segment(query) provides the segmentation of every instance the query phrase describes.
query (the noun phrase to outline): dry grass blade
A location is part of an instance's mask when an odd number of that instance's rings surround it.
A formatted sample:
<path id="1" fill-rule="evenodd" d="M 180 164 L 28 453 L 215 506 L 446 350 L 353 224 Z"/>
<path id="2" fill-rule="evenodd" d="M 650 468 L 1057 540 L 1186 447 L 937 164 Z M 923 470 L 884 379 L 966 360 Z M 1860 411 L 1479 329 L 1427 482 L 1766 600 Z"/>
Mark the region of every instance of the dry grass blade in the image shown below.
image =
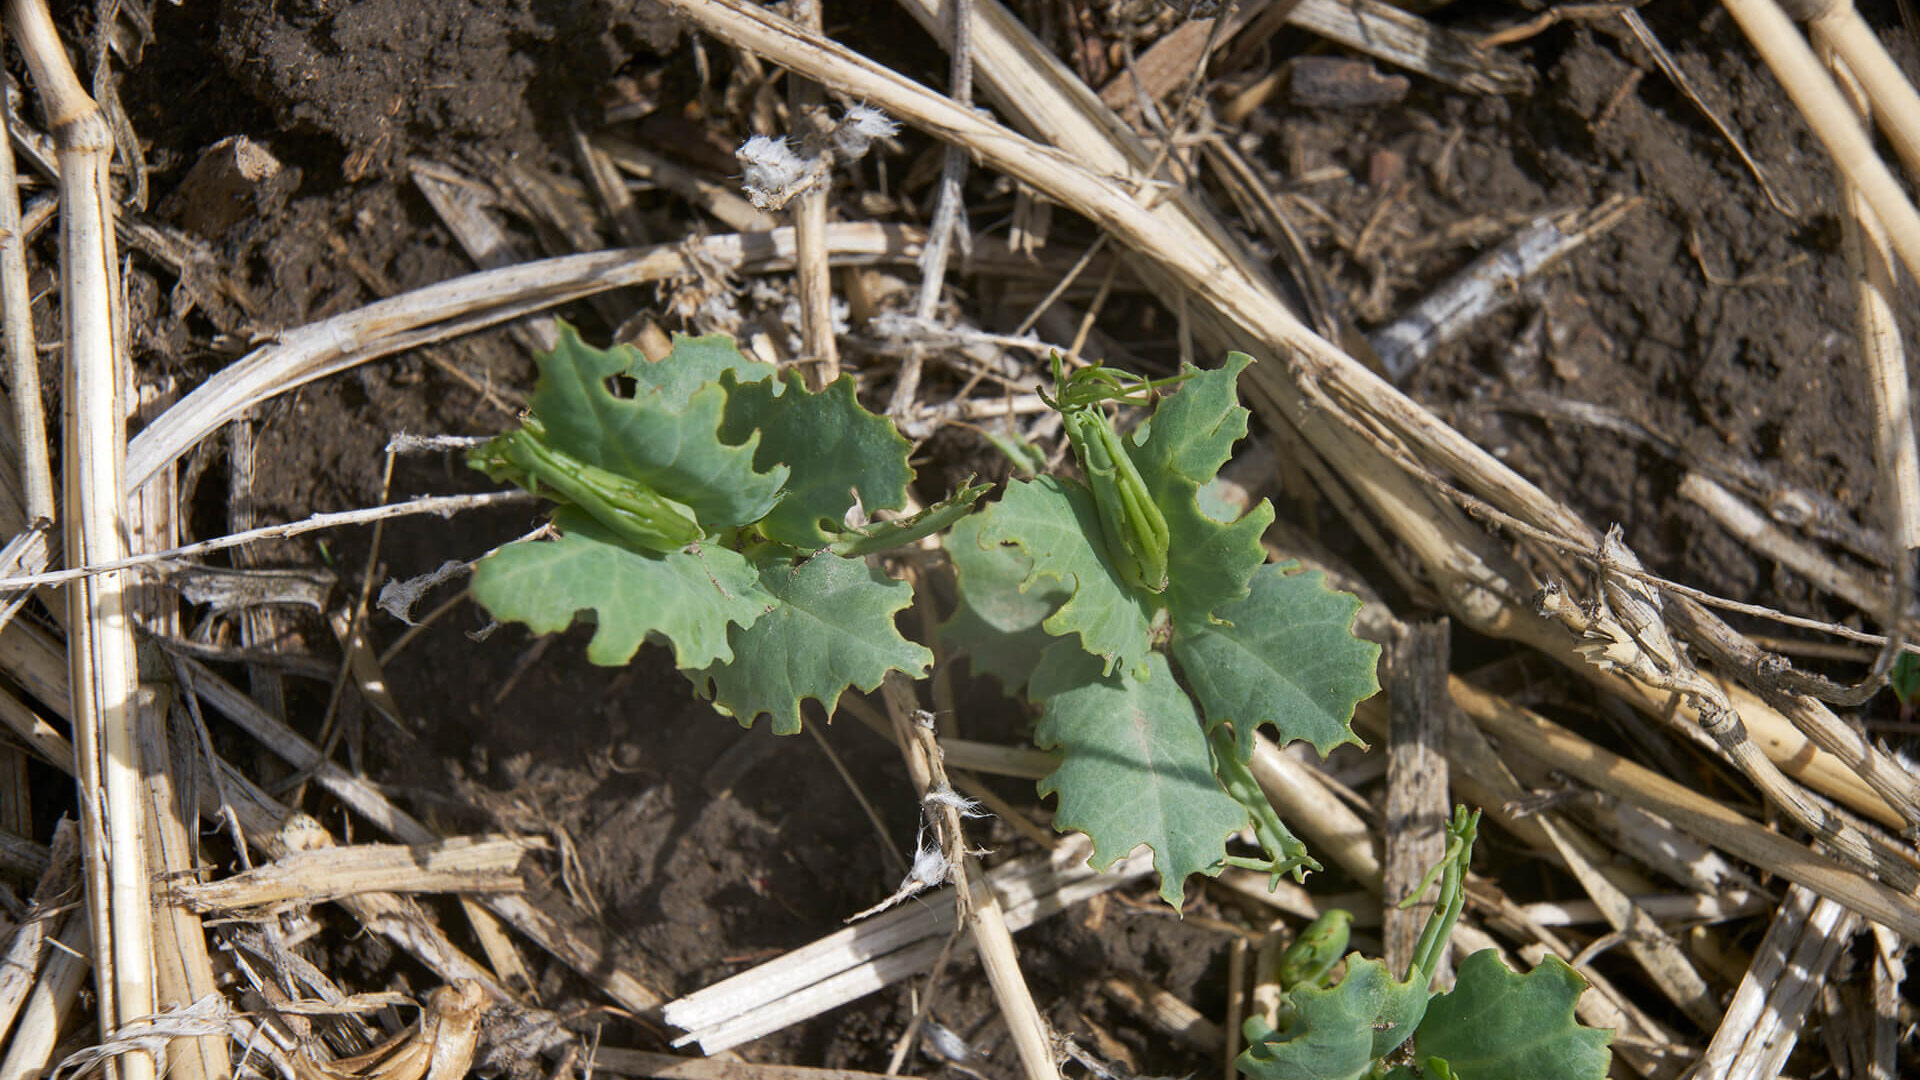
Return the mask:
<path id="1" fill-rule="evenodd" d="M 958 922 L 951 892 L 929 894 L 924 901 L 901 906 L 667 1004 L 661 1014 L 668 1023 L 689 1033 L 676 1040 L 676 1046 L 697 1042 L 705 1053 L 715 1054 L 816 1015 L 927 969 Z M 1054 861 L 1066 866 L 1059 870 L 1045 857 L 1022 857 L 997 866 L 984 877 L 1005 911 L 1007 929 L 1017 931 L 1089 898 L 1150 874 L 1152 856 L 1142 851 L 1101 873 L 1084 866 L 1089 847 L 1070 842 Z M 956 952 L 970 951 L 971 945 L 963 940 Z"/>
<path id="2" fill-rule="evenodd" d="M 384 893 L 364 893 L 340 898 L 340 906 L 369 931 L 379 934 L 421 962 L 428 969 L 449 981 L 472 980 L 484 987 L 491 998 L 504 1003 L 512 998 L 482 966 L 464 953 L 407 899 Z M 217 782 L 228 793 L 225 809 L 237 819 L 249 845 L 276 859 L 295 852 L 335 846 L 334 838 L 312 818 L 293 811 L 273 799 L 225 761 L 216 760 L 206 782 L 210 785 Z"/>
<path id="3" fill-rule="evenodd" d="M 1678 495 L 1705 510 L 1722 528 L 1758 552 L 1804 576 L 1817 587 L 1869 613 L 1884 608 L 1885 592 L 1858 572 L 1838 564 L 1817 547 L 1787 533 L 1746 502 L 1700 472 L 1689 472 L 1680 483 Z"/>
<path id="4" fill-rule="evenodd" d="M 464 276 L 375 303 L 280 335 L 277 341 L 227 366 L 166 412 L 128 445 L 128 482 L 137 484 L 179 457 L 226 422 L 272 396 L 378 358 L 490 326 L 608 290 L 661 281 L 689 273 L 695 257 L 732 270 L 770 270 L 792 266 L 794 243 L 790 228 L 763 233 L 719 235 L 688 244 L 659 245 L 638 251 L 612 250 L 542 260 Z M 837 262 L 855 264 L 911 260 L 918 255 L 921 235 L 916 229 L 860 223 L 830 226 L 828 249 Z"/>
<path id="5" fill-rule="evenodd" d="M 240 547 L 262 540 L 283 538 L 345 526 L 376 523 L 394 517 L 421 514 L 448 516 L 460 511 L 527 501 L 533 497 L 522 491 L 514 490 L 471 495 L 429 496 L 370 508 L 315 515 L 300 521 L 252 529 L 167 550 L 134 555 L 104 563 L 0 579 L 0 590 L 27 590 L 51 584 L 61 584 L 122 570 L 165 565 L 180 559 Z"/>
<path id="6" fill-rule="evenodd" d="M 49 857 L 47 849 L 39 844 L 19 836 L 10 828 L 0 828 L 0 871 L 18 877 L 38 878 L 49 867 Z M 21 757 L 16 764 L 24 766 L 25 758 Z"/>
<path id="7" fill-rule="evenodd" d="M 1513 302 L 1522 292 L 1522 287 L 1616 225 L 1639 204 L 1635 200 L 1608 200 L 1591 212 L 1539 219 L 1499 246 L 1487 252 L 1388 325 L 1368 334 L 1368 341 L 1390 378 L 1399 381 L 1436 349 L 1470 329 L 1480 318 Z"/>

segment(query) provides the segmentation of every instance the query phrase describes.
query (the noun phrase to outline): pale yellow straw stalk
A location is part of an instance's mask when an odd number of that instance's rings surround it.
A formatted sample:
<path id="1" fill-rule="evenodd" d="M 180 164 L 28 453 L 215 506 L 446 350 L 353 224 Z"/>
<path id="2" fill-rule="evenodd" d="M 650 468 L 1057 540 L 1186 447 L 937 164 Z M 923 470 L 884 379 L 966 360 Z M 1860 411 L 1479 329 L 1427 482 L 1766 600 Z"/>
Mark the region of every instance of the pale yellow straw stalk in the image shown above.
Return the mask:
<path id="1" fill-rule="evenodd" d="M 56 140 L 60 168 L 61 282 L 65 352 L 65 546 L 69 561 L 81 565 L 125 558 L 123 458 L 125 435 L 114 312 L 116 261 L 108 169 L 112 139 L 100 110 L 78 81 L 42 0 L 6 0 L 7 21 L 21 49 Z M 153 1012 L 150 914 L 140 781 L 135 739 L 137 672 L 122 573 L 105 573 L 69 587 L 69 665 L 87 861 L 92 940 L 104 1033 Z M 144 1050 L 129 1050 L 118 1058 L 119 1080 L 153 1080 L 156 1061 Z"/>

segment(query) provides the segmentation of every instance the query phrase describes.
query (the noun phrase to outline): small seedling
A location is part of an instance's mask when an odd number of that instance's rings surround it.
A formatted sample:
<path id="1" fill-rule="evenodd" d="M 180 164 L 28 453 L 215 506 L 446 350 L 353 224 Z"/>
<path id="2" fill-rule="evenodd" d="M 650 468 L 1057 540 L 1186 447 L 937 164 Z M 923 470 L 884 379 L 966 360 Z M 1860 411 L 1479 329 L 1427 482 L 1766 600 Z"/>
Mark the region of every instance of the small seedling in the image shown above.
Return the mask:
<path id="1" fill-rule="evenodd" d="M 1405 976 L 1396 979 L 1381 960 L 1347 955 L 1343 975 L 1335 982 L 1332 969 L 1346 945 L 1351 915 L 1337 909 L 1310 926 L 1280 960 L 1275 977 L 1285 994 L 1275 1015 L 1250 1017 L 1242 1027 L 1248 1045 L 1235 1064 L 1252 1080 L 1333 1080 L 1447 1078 L 1454 1080 L 1600 1080 L 1608 1074 L 1611 1032 L 1580 1026 L 1573 1011 L 1586 982 L 1553 955 L 1524 976 L 1509 970 L 1492 949 L 1473 954 L 1460 965 L 1452 991 L 1433 997 L 1430 987 L 1465 901 L 1464 882 L 1480 815 L 1460 807 L 1449 822 L 1447 854 L 1402 906 L 1409 906 L 1439 876 L 1439 893 Z"/>
<path id="2" fill-rule="evenodd" d="M 1058 409 L 1085 482 L 1054 475 L 1010 483 L 1001 499 L 955 526 L 948 539 L 963 602 L 943 633 L 980 670 L 1041 706 L 1036 742 L 1061 753 L 1061 764 L 1040 786 L 1059 798 L 1056 827 L 1086 832 L 1094 841 L 1093 864 L 1105 867 L 1143 843 L 1153 848 L 1163 898 L 1178 906 L 1187 876 L 1240 865 L 1278 876 L 1319 868 L 1270 805 L 1248 768 L 1259 727 L 1269 724 L 1283 742 L 1304 738 L 1324 755 L 1342 742 L 1359 742 L 1349 726 L 1355 703 L 1375 692 L 1378 647 L 1351 634 L 1358 599 L 1326 589 L 1321 576 L 1266 563 L 1260 538 L 1274 515 L 1265 501 L 1230 521 L 1203 511 L 1200 497 L 1247 428 L 1235 383 L 1251 358 L 1232 353 L 1224 367 L 1153 382 L 1098 366 L 1067 374 L 1056 357 L 1052 406 Z M 1147 406 L 1156 390 L 1180 384 L 1129 437 L 1120 434 L 1107 408 Z M 1226 840 L 1251 826 L 1260 854 L 1232 854 Z"/>
<path id="3" fill-rule="evenodd" d="M 862 555 L 915 541 L 965 515 L 986 487 L 969 486 L 913 517 L 853 526 L 845 521 L 856 500 L 869 512 L 904 508 L 910 479 L 906 442 L 889 422 L 857 404 L 850 375 L 814 394 L 768 365 L 749 360 L 726 337 L 678 338 L 669 356 L 651 364 L 632 348 L 593 349 L 565 326 L 555 351 L 536 357 L 541 374 L 523 425 L 473 450 L 470 465 L 558 503 L 551 519 L 557 539 L 512 543 L 478 564 L 473 594 L 499 620 L 523 622 L 536 632 L 559 632 L 587 611 L 597 624 L 587 655 L 595 664 L 625 665 L 648 640 L 670 645 L 678 668 L 720 710 L 748 725 L 764 713 L 781 733 L 799 730 L 801 701 L 814 697 L 830 710 L 846 688 L 873 691 L 890 670 L 921 677 L 933 659 L 925 648 L 900 637 L 893 616 L 912 602 L 911 588 L 869 566 Z M 632 380 L 633 396 L 615 397 L 608 381 Z"/>

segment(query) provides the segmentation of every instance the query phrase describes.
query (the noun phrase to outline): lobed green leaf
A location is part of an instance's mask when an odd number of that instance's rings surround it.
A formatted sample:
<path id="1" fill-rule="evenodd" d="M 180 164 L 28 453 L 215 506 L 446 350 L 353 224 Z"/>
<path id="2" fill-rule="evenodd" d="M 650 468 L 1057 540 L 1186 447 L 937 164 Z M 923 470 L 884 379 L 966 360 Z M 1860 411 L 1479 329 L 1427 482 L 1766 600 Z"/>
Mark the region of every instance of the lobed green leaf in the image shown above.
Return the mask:
<path id="1" fill-rule="evenodd" d="M 711 382 L 681 394 L 693 376 L 675 377 L 671 373 L 683 360 L 675 354 L 651 366 L 631 346 L 602 351 L 586 345 L 571 327 L 563 324 L 555 350 L 535 357 L 540 373 L 530 410 L 545 428 L 545 438 L 555 448 L 598 467 L 643 482 L 661 494 L 691 509 L 702 526 L 710 531 L 759 521 L 779 501 L 789 473 L 786 465 L 756 466 L 759 434 L 750 432 L 734 446 L 723 441 L 720 422 L 727 407 L 727 390 Z M 644 369 L 647 378 L 635 378 L 641 392 L 632 398 L 614 397 L 606 380 Z M 692 360 L 696 372 L 711 363 Z M 688 355 L 699 357 L 710 343 Z"/>
<path id="2" fill-rule="evenodd" d="M 1218 610 L 1220 622 L 1195 626 L 1191 621 L 1176 620 L 1172 648 L 1183 675 L 1200 702 L 1210 728 L 1232 722 L 1243 761 L 1251 755 L 1255 730 L 1269 724 L 1280 742 L 1306 740 L 1323 756 L 1342 743 L 1361 743 L 1349 725 L 1357 702 L 1377 692 L 1378 645 L 1354 637 L 1351 628 L 1361 602 L 1354 596 L 1325 588 L 1324 573 L 1288 574 L 1287 567 L 1269 564 L 1254 574 L 1246 599 Z"/>
<path id="3" fill-rule="evenodd" d="M 1032 676 L 1029 695 L 1044 699 L 1044 712 L 1034 738 L 1039 747 L 1062 751 L 1061 765 L 1038 784 L 1041 794 L 1058 794 L 1055 828 L 1085 832 L 1095 843 L 1090 865 L 1104 869 L 1143 843 L 1151 847 L 1161 880 L 1160 896 L 1177 909 L 1183 901 L 1185 878 L 1194 873 L 1216 874 L 1224 867 L 1226 838 L 1247 826 L 1247 812 L 1222 790 L 1212 771 L 1208 747 L 1191 702 L 1175 681 L 1163 656 L 1149 655 L 1145 680 L 1124 671 L 1116 677 L 1103 676 L 1100 662 L 1066 640 L 1050 645 Z"/>
<path id="4" fill-rule="evenodd" d="M 1248 411 L 1238 403 L 1237 377 L 1253 360 L 1244 353 L 1232 352 L 1220 369 L 1202 370 L 1187 368 L 1194 373 L 1179 385 L 1178 391 L 1161 400 L 1132 457 L 1151 488 L 1157 475 L 1164 486 L 1178 479 L 1197 488 L 1210 482 L 1231 455 L 1232 446 L 1247 434 Z"/>
<path id="5" fill-rule="evenodd" d="M 1011 481 L 1001 499 L 981 512 L 977 545 L 1014 544 L 1031 562 L 1031 571 L 1020 587 L 1030 592 L 1049 578 L 1067 592 L 1067 598 L 1041 625 L 1053 636 L 1079 635 L 1085 651 L 1101 658 L 1106 675 L 1118 670 L 1143 672 L 1151 650 L 1150 603 L 1120 580 L 1103 546 L 1099 515 L 1090 492 L 1076 482 L 1044 476 L 1034 481 Z"/>
<path id="6" fill-rule="evenodd" d="M 1247 597 L 1250 580 L 1265 563 L 1266 554 L 1260 540 L 1275 516 L 1272 507 L 1265 499 L 1233 523 L 1221 523 L 1203 513 L 1186 481 L 1177 481 L 1173 494 L 1163 494 L 1161 504 L 1171 537 L 1167 603 L 1176 632 L 1182 627 L 1199 628 L 1217 624 L 1225 617 L 1220 613 Z"/>
<path id="7" fill-rule="evenodd" d="M 1310 986 L 1293 989 L 1287 999 L 1291 1008 L 1278 1029 L 1250 1045 L 1235 1062 L 1241 1071 L 1255 1080 L 1358 1080 L 1372 1071 L 1374 1062 L 1400 1046 L 1418 1026 L 1427 1007 L 1427 987 L 1395 979 L 1379 959 L 1362 959 L 1355 953 L 1348 958 L 1346 976 L 1331 989 Z"/>
<path id="8" fill-rule="evenodd" d="M 1191 368 L 1177 392 L 1161 401 L 1129 453 L 1167 523 L 1170 534 L 1167 603 L 1176 628 L 1212 623 L 1219 609 L 1245 598 L 1249 579 L 1266 558 L 1260 540 L 1273 518 L 1273 508 L 1264 500 L 1237 520 L 1215 518 L 1202 510 L 1201 495 L 1231 454 L 1232 446 L 1247 433 L 1248 411 L 1237 403 L 1237 378 L 1251 360 L 1245 354 L 1231 353 L 1222 368 L 1203 371 Z"/>
<path id="9" fill-rule="evenodd" d="M 809 697 L 820 702 L 831 714 L 842 692 L 851 686 L 864 692 L 876 689 L 889 671 L 901 671 L 916 679 L 923 677 L 933 661 L 931 651 L 900 636 L 893 616 L 912 603 L 912 588 L 905 582 L 888 578 L 862 560 L 822 554 L 799 561 L 771 557 L 759 565 L 759 585 L 776 603 L 749 626 L 735 628 L 729 635 L 733 659 L 687 674 L 699 692 L 712 698 L 716 709 L 750 727 L 761 714 L 770 715 L 776 735 L 800 731 L 802 702 Z"/>
<path id="10" fill-rule="evenodd" d="M 865 511 L 903 508 L 912 474 L 908 461 L 909 443 L 888 419 L 866 411 L 856 400 L 854 378 L 847 374 L 818 393 L 807 393 L 797 372 L 789 372 L 784 383 L 776 378 L 740 386 L 732 373 L 722 373 L 719 385 L 728 394 L 721 437 L 743 443 L 759 438 L 754 464 L 762 470 L 791 469 L 787 496 L 760 521 L 759 530 L 770 540 L 805 550 L 820 550 L 834 543 L 845 532 L 844 517 L 854 504 L 855 492 Z"/>
<path id="11" fill-rule="evenodd" d="M 732 372 L 738 385 L 771 379 L 778 370 L 771 365 L 745 356 L 731 336 L 722 333 L 694 336 L 676 333 L 672 338 L 672 349 L 668 356 L 657 362 L 646 362 L 643 357 L 630 362 L 624 372 L 640 387 L 655 394 L 669 410 L 685 410 L 694 391 L 707 384 L 718 383 L 723 373 Z"/>
<path id="12" fill-rule="evenodd" d="M 1416 1061 L 1443 1060 L 1458 1080 L 1504 1080 L 1511 1077 L 1527 1077 L 1531 1080 L 1602 1080 L 1609 1072 L 1611 1031 L 1582 1027 L 1574 1016 L 1575 1005 L 1587 982 L 1557 957 L 1549 956 L 1525 976 L 1512 972 L 1491 949 L 1469 956 L 1459 967 L 1453 990 L 1433 1000 L 1415 1038 Z"/>
<path id="13" fill-rule="evenodd" d="M 497 619 L 525 623 L 535 634 L 564 631 L 580 612 L 592 612 L 597 626 L 586 653 L 591 663 L 615 667 L 628 662 L 650 635 L 659 635 L 671 642 L 677 667 L 698 668 L 733 658 L 728 629 L 751 626 L 772 603 L 753 567 L 739 553 L 713 545 L 664 554 L 645 554 L 627 546 L 601 524 L 575 508 L 562 508 L 555 517 L 564 534 L 556 541 L 525 541 L 505 546 L 481 561 L 474 571 L 473 596 Z"/>
<path id="14" fill-rule="evenodd" d="M 972 514 L 953 526 L 944 543 L 957 573 L 960 601 L 951 619 L 940 627 L 941 637 L 948 647 L 967 656 L 975 672 L 996 677 L 1009 695 L 1023 692 L 1040 657 L 1054 639 L 1041 626 L 1071 595 L 1069 588 L 1048 578 L 1029 586 L 1034 564 L 1014 543 L 984 543 L 982 535 L 986 514 Z"/>

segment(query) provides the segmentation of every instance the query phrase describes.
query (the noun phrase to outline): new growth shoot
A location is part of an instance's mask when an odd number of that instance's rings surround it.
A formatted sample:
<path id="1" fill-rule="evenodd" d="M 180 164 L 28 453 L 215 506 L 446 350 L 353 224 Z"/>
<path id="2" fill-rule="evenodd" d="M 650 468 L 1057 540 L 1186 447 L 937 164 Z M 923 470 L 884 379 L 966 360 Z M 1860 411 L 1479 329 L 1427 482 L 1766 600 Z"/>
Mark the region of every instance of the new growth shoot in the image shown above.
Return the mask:
<path id="1" fill-rule="evenodd" d="M 1117 373 L 1096 364 L 1063 376 L 1063 357 L 1056 351 L 1051 357 L 1056 396 L 1040 395 L 1043 401 L 1061 414 L 1067 437 L 1093 493 L 1113 567 L 1128 584 L 1157 593 L 1165 591 L 1168 583 L 1167 559 L 1170 537 L 1167 521 L 1155 502 L 1113 424 L 1099 406 L 1108 401 L 1131 405 L 1150 405 L 1156 390 L 1191 378 L 1192 372 L 1155 381 Z"/>

